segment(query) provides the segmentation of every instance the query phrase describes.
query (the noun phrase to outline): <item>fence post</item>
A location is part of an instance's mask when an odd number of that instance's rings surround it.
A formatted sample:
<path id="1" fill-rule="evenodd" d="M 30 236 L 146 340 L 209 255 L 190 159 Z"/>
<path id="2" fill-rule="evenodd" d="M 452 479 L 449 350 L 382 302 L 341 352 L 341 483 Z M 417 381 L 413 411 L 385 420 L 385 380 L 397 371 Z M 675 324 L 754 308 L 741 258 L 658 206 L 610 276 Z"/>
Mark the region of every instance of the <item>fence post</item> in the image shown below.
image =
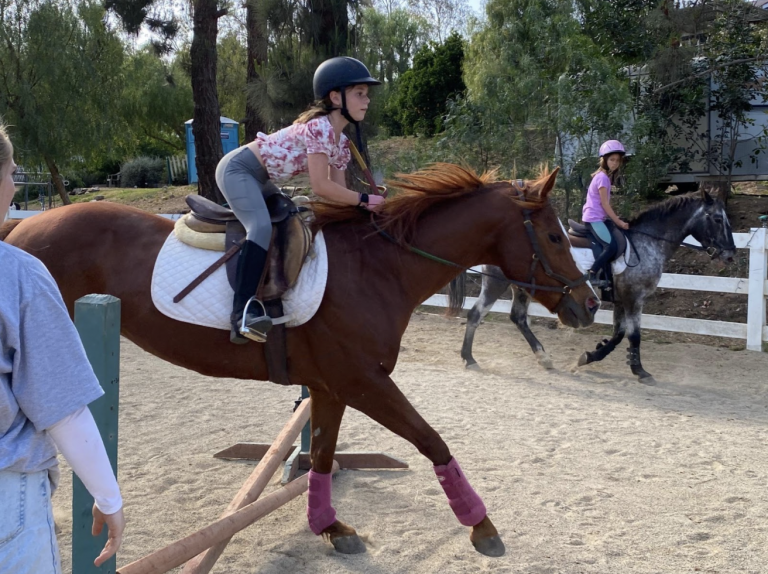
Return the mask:
<path id="1" fill-rule="evenodd" d="M 747 324 L 747 343 L 746 348 L 750 350 L 761 351 L 763 343 L 763 331 L 766 324 L 766 294 L 765 290 L 768 265 L 768 252 L 766 248 L 766 228 L 751 228 L 752 237 L 749 244 L 749 283 Z"/>
<path id="2" fill-rule="evenodd" d="M 89 407 L 98 427 L 114 472 L 117 473 L 118 422 L 119 388 L 120 300 L 108 295 L 88 295 L 75 301 L 75 324 L 92 367 L 106 395 L 91 403 Z M 72 572 L 79 574 L 107 573 L 114 574 L 116 570 L 116 557 L 113 557 L 100 567 L 94 566 L 93 561 L 107 542 L 107 528 L 98 538 L 91 535 L 93 499 L 79 479 L 73 475 L 73 495 Z"/>

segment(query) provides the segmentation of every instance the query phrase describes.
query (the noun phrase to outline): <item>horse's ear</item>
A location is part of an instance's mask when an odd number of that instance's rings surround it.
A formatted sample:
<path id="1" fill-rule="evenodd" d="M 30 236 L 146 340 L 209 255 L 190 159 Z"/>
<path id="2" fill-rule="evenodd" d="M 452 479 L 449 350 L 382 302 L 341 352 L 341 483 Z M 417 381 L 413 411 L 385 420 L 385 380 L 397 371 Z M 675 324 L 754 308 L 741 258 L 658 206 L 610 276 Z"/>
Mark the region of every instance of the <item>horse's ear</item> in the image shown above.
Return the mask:
<path id="1" fill-rule="evenodd" d="M 700 190 L 701 199 L 706 203 L 704 204 L 710 205 L 714 203 L 714 200 L 704 187 L 701 187 Z"/>
<path id="2" fill-rule="evenodd" d="M 554 188 L 559 170 L 559 166 L 552 171 L 542 185 L 539 192 L 539 196 L 542 200 L 545 199 L 552 190 Z"/>

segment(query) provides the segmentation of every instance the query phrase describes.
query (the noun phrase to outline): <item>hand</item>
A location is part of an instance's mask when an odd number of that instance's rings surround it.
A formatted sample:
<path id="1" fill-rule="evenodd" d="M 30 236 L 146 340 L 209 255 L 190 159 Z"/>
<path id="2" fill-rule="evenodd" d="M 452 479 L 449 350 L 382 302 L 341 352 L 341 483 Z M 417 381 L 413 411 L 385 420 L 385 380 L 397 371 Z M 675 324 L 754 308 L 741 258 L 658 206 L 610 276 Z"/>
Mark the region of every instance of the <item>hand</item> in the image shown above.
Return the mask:
<path id="1" fill-rule="evenodd" d="M 616 224 L 618 227 L 624 230 L 628 230 L 630 225 L 622 220 L 619 220 Z"/>
<path id="2" fill-rule="evenodd" d="M 105 524 L 108 526 L 108 539 L 104 548 L 94 562 L 95 566 L 99 567 L 118 552 L 122 543 L 123 534 L 125 527 L 125 520 L 122 508 L 113 514 L 105 515 L 94 504 L 92 512 L 94 519 L 92 529 L 92 535 L 97 536 L 101 533 Z"/>
<path id="3" fill-rule="evenodd" d="M 362 205 L 368 210 L 371 211 L 377 211 L 385 202 L 385 198 L 381 196 L 377 195 L 368 195 L 368 202 Z"/>

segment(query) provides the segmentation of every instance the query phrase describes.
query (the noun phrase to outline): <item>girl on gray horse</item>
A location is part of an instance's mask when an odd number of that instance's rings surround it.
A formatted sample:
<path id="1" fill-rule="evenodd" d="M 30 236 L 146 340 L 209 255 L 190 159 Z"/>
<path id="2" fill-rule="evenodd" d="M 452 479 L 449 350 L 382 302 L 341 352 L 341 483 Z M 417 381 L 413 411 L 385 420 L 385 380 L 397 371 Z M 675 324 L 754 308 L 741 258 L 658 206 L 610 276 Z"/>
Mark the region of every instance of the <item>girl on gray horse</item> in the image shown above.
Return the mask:
<path id="1" fill-rule="evenodd" d="M 246 229 L 246 241 L 239 255 L 232 315 L 231 341 L 238 344 L 246 343 L 248 338 L 263 343 L 272 324 L 255 294 L 266 263 L 273 228 L 264 198 L 278 190 L 272 180 L 281 181 L 308 171 L 312 190 L 316 195 L 334 202 L 376 210 L 385 200 L 381 196 L 356 193 L 346 187 L 344 171 L 351 158 L 348 138 L 341 132 L 350 123 L 357 125 L 364 119 L 369 104 L 368 87 L 380 84 L 360 61 L 349 57 L 336 57 L 323 62 L 314 73 L 313 88 L 316 102 L 290 126 L 269 135 L 260 133 L 254 141 L 225 155 L 217 166 L 216 177 L 217 183 L 232 210 Z M 242 317 L 247 306 L 247 316 Z"/>
<path id="2" fill-rule="evenodd" d="M 593 235 L 600 240 L 604 248 L 602 253 L 597 257 L 589 272 L 590 282 L 596 287 L 601 287 L 605 290 L 610 290 L 608 267 L 617 254 L 618 244 L 615 234 L 621 233 L 615 227 L 625 230 L 629 228 L 628 224 L 619 218 L 611 207 L 611 189 L 619 170 L 625 151 L 624 145 L 617 140 L 609 140 L 602 144 L 599 151 L 600 157 L 599 169 L 592 174 L 593 178 L 588 189 L 587 198 L 582 213 L 582 220 L 591 230 Z M 599 280 L 599 273 L 602 269 L 603 277 Z"/>

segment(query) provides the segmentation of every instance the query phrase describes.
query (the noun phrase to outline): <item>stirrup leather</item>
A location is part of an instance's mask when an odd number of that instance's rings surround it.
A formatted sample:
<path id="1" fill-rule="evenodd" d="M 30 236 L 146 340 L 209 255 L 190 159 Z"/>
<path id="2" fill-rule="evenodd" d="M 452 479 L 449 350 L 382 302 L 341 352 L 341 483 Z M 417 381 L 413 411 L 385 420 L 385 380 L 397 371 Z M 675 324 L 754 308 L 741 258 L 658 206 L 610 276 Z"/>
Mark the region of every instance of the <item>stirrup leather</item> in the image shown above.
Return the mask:
<path id="1" fill-rule="evenodd" d="M 262 343 L 266 341 L 266 335 L 272 326 L 272 320 L 267 314 L 263 303 L 254 296 L 249 299 L 245 306 L 238 330 L 241 335 L 251 340 Z M 254 301 L 261 308 L 262 314 L 256 317 L 249 323 L 247 321 L 249 308 Z"/>

